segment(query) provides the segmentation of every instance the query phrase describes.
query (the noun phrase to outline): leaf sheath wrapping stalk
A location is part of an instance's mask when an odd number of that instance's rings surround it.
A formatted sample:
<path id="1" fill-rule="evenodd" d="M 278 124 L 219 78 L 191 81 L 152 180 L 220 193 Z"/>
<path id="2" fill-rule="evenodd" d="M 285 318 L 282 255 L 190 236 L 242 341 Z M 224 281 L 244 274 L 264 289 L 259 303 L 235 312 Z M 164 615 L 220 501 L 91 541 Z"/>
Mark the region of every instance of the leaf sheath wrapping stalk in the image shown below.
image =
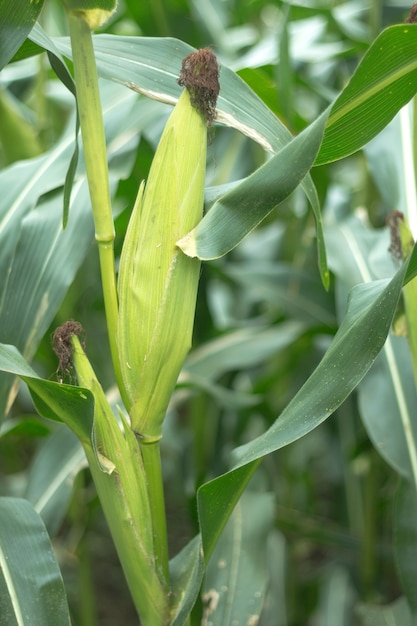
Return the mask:
<path id="1" fill-rule="evenodd" d="M 201 218 L 203 210 L 207 127 L 202 117 L 191 105 L 188 93 L 185 89 L 168 121 L 153 161 L 146 187 L 140 189 L 127 232 L 120 262 L 119 283 L 119 312 L 118 343 L 121 371 L 131 406 L 127 407 L 130 413 L 133 429 L 146 440 L 155 440 L 161 437 L 161 425 L 173 390 L 186 355 L 190 348 L 200 267 L 199 261 L 185 256 L 176 245 L 177 241 L 196 225 Z"/>

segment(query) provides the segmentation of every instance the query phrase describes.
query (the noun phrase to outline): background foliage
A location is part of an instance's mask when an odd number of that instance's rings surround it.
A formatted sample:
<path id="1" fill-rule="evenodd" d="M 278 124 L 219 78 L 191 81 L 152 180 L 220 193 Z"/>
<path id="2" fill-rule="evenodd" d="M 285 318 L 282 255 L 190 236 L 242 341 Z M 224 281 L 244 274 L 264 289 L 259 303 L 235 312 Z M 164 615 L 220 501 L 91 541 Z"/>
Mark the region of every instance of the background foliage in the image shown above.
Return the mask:
<path id="1" fill-rule="evenodd" d="M 231 450 L 263 433 L 282 412 L 322 358 L 345 313 L 349 289 L 359 283 L 390 277 L 394 272 L 385 220 L 390 211 L 409 207 L 406 149 L 408 113 L 402 113 L 362 151 L 311 171 L 323 209 L 325 237 L 331 274 L 330 291 L 323 290 L 318 265 L 314 220 L 304 193 L 298 189 L 228 256 L 203 264 L 192 352 L 185 365 L 165 426 L 163 449 L 171 549 L 174 555 L 197 531 L 196 487 L 229 469 Z M 401 542 L 393 543 L 393 499 L 397 498 L 396 527 L 406 527 L 415 499 L 403 479 L 412 473 L 401 421 L 415 409 L 417 399 L 405 339 L 392 336 L 367 377 L 328 422 L 263 461 L 216 547 L 193 619 L 196 625 L 210 605 L 212 588 L 224 560 L 234 565 L 226 585 L 237 594 L 248 588 L 247 576 L 259 581 L 260 596 L 249 596 L 245 614 L 262 610 L 261 625 L 340 624 L 407 623 L 411 616 L 402 595 L 414 573 L 412 558 L 404 580 L 398 575 L 395 560 L 405 550 Z M 8 65 L 0 76 L 2 195 L 1 233 L 0 342 L 17 345 L 39 374 L 53 380 L 57 367 L 49 340 L 54 328 L 69 318 L 80 320 L 86 330 L 89 356 L 105 389 L 113 384 L 87 190 L 82 175 L 77 176 L 67 230 L 62 234 L 62 187 L 73 148 L 75 103 L 42 54 Z M 105 28 L 106 33 L 155 37 L 175 37 L 194 47 L 212 46 L 222 63 L 236 71 L 293 133 L 298 135 L 338 95 L 375 36 L 386 26 L 402 22 L 410 8 L 407 2 L 335 2 L 319 0 L 285 2 L 179 1 L 141 3 L 125 0 Z M 53 541 L 68 593 L 74 625 L 138 623 L 78 443 L 66 429 L 36 417 L 26 390 L 23 386 L 0 432 L 1 495 L 24 496 L 41 513 Z M 117 230 L 116 251 L 120 249 L 139 181 L 147 177 L 152 157 L 170 107 L 148 99 L 113 82 L 103 80 L 102 91 Z M 234 129 L 218 126 L 213 129 L 208 154 L 207 190 L 246 177 L 268 158 L 259 145 Z M 61 3 L 47 0 L 39 22 L 50 36 L 67 35 Z M 16 291 L 13 278 L 27 275 L 35 262 L 40 280 Z M 1 408 L 6 411 L 14 395 L 9 378 L 2 374 Z M 225 606 L 219 625 L 241 619 Z M 42 237 L 49 240 L 56 232 L 54 250 L 44 250 Z M 17 244 L 11 268 L 8 264 L 8 249 Z M 61 288 L 50 297 L 48 286 L 58 281 Z M 40 312 L 36 319 L 25 319 L 28 310 Z M 23 331 L 29 324 L 34 331 L 28 340 Z"/>

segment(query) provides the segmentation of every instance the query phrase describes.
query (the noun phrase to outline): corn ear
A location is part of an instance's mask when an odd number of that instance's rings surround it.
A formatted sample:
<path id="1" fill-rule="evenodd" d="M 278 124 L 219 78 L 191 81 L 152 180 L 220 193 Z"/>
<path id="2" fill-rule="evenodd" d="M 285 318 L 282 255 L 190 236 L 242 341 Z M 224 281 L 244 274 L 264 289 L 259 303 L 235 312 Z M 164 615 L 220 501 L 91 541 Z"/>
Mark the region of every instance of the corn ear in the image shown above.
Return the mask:
<path id="1" fill-rule="evenodd" d="M 129 225 L 121 255 L 118 286 L 119 300 L 118 349 L 125 393 L 130 403 L 129 410 L 133 429 L 146 441 L 155 441 L 161 437 L 162 422 L 186 354 L 190 350 L 200 267 L 199 261 L 185 256 L 175 243 L 196 225 L 202 216 L 204 196 L 207 126 L 210 120 L 192 104 L 189 91 L 185 88 L 167 123 L 156 152 L 145 188 L 141 186 Z"/>
<path id="2" fill-rule="evenodd" d="M 94 426 L 90 445 L 84 447 L 97 491 L 118 552 L 121 563 L 137 609 L 144 623 L 150 623 L 159 626 L 166 624 L 169 608 L 165 592 L 156 568 L 152 531 L 149 523 L 150 515 L 149 497 L 144 469 L 137 440 L 122 414 L 120 426 L 115 416 L 77 337 L 73 335 L 71 339 L 72 345 L 72 361 L 80 385 L 92 392 L 95 401 L 94 418 Z M 72 331 L 70 327 L 67 337 Z"/>

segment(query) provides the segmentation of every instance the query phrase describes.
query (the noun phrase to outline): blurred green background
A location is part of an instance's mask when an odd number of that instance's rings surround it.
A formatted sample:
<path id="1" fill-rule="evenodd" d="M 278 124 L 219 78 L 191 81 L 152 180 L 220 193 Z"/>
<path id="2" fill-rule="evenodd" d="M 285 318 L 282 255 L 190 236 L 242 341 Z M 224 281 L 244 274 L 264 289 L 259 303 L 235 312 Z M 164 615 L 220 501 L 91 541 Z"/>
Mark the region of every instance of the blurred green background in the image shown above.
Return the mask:
<path id="1" fill-rule="evenodd" d="M 231 449 L 266 431 L 319 362 L 334 335 L 346 304 L 347 288 L 353 284 L 349 269 L 349 252 L 338 245 L 331 228 L 337 220 L 361 217 L 372 242 L 388 246 L 384 228 L 386 217 L 398 205 L 394 177 L 390 180 L 390 136 L 388 132 L 365 150 L 342 161 L 311 170 L 323 207 L 330 244 L 331 269 L 346 255 L 346 263 L 338 279 L 333 276 L 329 293 L 324 292 L 317 269 L 314 221 L 303 193 L 297 191 L 227 257 L 203 264 L 194 333 L 194 344 L 166 421 L 163 449 L 171 552 L 175 554 L 197 531 L 195 488 L 228 468 Z M 366 389 L 350 397 L 331 419 L 304 438 L 266 459 L 253 480 L 252 489 L 274 493 L 274 518 L 269 537 L 272 584 L 261 625 L 293 626 L 383 623 L 376 607 L 374 623 L 360 616 L 363 605 L 390 605 L 402 594 L 392 554 L 392 500 L 399 477 L 371 442 L 362 420 L 368 399 Z M 123 0 L 103 32 L 121 35 L 179 38 L 195 47 L 212 47 L 222 64 L 233 68 L 295 135 L 308 125 L 338 95 L 371 42 L 384 27 L 403 22 L 410 8 L 409 2 L 313 0 L 276 1 L 256 0 L 154 0 L 150 2 Z M 54 542 L 67 587 L 74 626 L 137 624 L 137 619 L 88 473 L 79 458 L 68 475 L 68 488 Z M 27 139 L 11 143 L 3 128 L 0 149 L 0 167 L 48 151 L 73 123 L 74 99 L 54 74 L 44 54 L 7 66 L 0 76 L 0 101 Z M 54 328 L 68 319 L 80 320 L 86 331 L 88 355 L 105 389 L 112 391 L 113 380 L 102 302 L 97 251 L 92 236 L 84 259 L 32 363 L 41 376 L 55 378 L 57 366 L 50 339 Z M 37 463 L 59 444 L 60 428 L 35 416 L 28 393 L 23 386 L 0 433 L 0 494 L 25 495 Z M 138 185 L 146 176 L 170 107 L 150 101 L 151 121 L 143 130 L 130 126 L 128 162 L 123 162 L 114 197 L 117 257 L 119 253 Z M 261 147 L 234 130 L 216 125 L 210 131 L 207 168 L 207 187 L 214 187 L 245 177 L 267 158 Z M 47 0 L 39 22 L 50 36 L 67 36 L 65 17 L 59 0 Z M 103 90 L 113 88 L 115 101 L 123 87 L 103 85 Z M 202 609 L 198 604 L 192 622 L 198 625 Z M 353 221 L 352 231 L 359 237 L 363 227 Z M 206 388 L 192 375 L 205 379 Z"/>

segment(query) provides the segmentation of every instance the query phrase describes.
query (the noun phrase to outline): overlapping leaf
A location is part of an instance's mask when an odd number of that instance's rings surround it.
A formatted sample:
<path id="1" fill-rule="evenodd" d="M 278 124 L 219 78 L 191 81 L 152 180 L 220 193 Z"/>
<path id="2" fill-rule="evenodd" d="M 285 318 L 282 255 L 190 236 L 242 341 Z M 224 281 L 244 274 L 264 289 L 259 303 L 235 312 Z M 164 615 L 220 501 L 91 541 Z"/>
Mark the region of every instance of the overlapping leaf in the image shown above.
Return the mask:
<path id="1" fill-rule="evenodd" d="M 408 24 L 389 27 L 383 31 L 372 44 L 349 82 L 333 105 L 326 128 L 321 148 L 314 165 L 320 165 L 343 158 L 357 151 L 379 133 L 395 115 L 417 92 L 417 25 Z"/>
<path id="2" fill-rule="evenodd" d="M 270 160 L 242 182 L 218 199 L 197 227 L 178 243 L 186 254 L 205 260 L 221 257 L 232 249 L 271 212 L 273 208 L 289 196 L 298 186 L 310 170 L 320 146 L 327 117 L 327 111 L 316 120 L 317 121 L 290 142 Z M 328 283 L 325 258 L 321 258 L 320 268 L 326 284 Z M 321 215 L 316 215 L 318 230 L 321 231 Z"/>
<path id="3" fill-rule="evenodd" d="M 20 624 L 40 624 L 44 626 L 71 625 L 66 596 L 62 578 L 47 531 L 41 519 L 27 500 L 16 498 L 0 498 L 0 609 L 1 623 L 5 626 Z M 22 555 L 24 555 L 24 566 L 22 566 Z"/>
<path id="4" fill-rule="evenodd" d="M 44 3 L 44 0 L 38 0 L 35 2 L 29 2 L 26 0 L 3 0 L 0 4 L 0 70 L 5 66 L 24 42 L 27 36 L 32 29 L 40 13 Z"/>
<path id="5" fill-rule="evenodd" d="M 408 278 L 406 274 L 407 265 L 403 265 L 391 281 L 382 280 L 356 286 L 351 294 L 347 313 L 329 349 L 316 369 L 276 421 L 266 432 L 249 443 L 235 450 L 233 469 L 228 473 L 202 486 L 197 494 L 205 557 L 209 558 L 223 527 L 248 481 L 264 456 L 281 448 L 300 438 L 315 428 L 330 416 L 356 387 L 369 370 L 384 345 L 395 311 L 404 280 Z M 413 253 L 413 260 L 417 255 L 417 246 Z"/>

